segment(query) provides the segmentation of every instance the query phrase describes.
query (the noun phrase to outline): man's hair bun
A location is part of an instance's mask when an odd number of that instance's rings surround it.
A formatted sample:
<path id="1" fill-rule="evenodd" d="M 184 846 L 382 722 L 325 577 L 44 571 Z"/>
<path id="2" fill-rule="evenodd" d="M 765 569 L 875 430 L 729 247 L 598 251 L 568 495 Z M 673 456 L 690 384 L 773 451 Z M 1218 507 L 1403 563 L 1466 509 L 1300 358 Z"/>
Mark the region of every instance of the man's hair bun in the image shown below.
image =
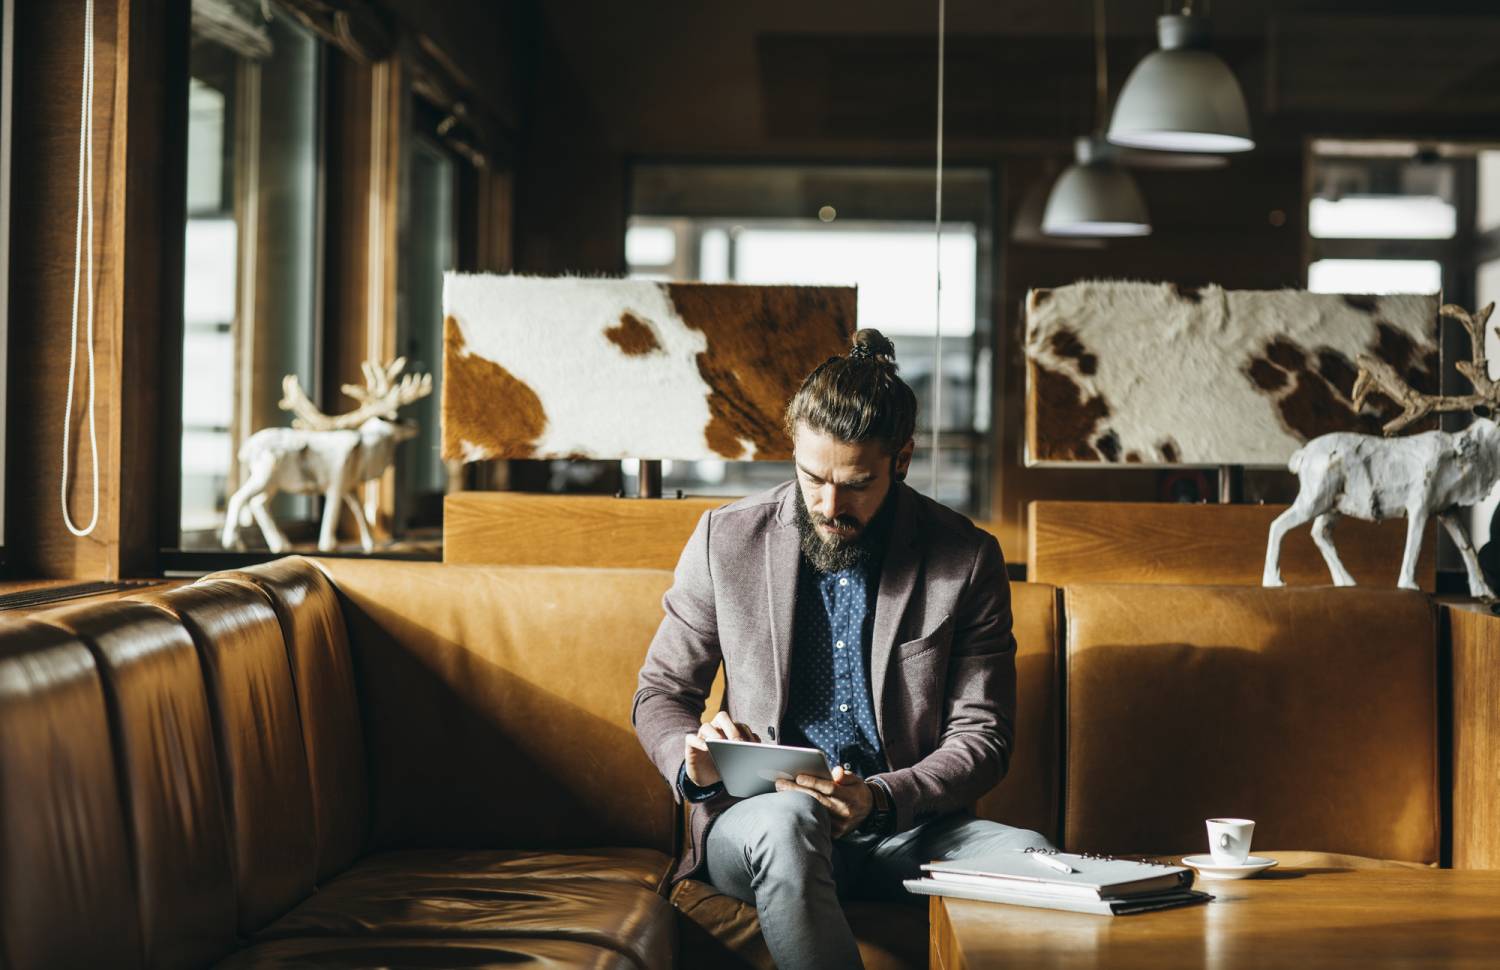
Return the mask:
<path id="1" fill-rule="evenodd" d="M 895 349 L 893 343 L 878 330 L 870 328 L 857 330 L 853 336 L 851 349 L 848 355 L 849 359 L 872 359 L 895 366 Z"/>

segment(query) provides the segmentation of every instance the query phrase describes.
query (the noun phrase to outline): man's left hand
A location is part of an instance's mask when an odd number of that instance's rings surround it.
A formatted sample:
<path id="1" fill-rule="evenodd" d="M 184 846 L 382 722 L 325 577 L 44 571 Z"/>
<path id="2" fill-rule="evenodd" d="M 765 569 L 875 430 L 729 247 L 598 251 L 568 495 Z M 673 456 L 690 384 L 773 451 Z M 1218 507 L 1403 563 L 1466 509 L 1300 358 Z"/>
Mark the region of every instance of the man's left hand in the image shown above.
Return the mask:
<path id="1" fill-rule="evenodd" d="M 872 810 L 874 798 L 867 782 L 859 776 L 840 767 L 834 767 L 832 780 L 804 774 L 799 775 L 793 780 L 777 779 L 776 791 L 792 791 L 804 793 L 826 807 L 832 816 L 832 836 L 838 838 L 859 827 Z"/>

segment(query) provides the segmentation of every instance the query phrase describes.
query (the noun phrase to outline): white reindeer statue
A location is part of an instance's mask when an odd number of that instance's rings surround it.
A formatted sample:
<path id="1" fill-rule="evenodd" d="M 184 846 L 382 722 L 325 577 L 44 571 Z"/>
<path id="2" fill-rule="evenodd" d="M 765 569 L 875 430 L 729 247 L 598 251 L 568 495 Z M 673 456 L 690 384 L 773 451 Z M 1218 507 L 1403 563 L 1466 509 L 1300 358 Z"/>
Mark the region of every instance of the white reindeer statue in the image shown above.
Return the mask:
<path id="1" fill-rule="evenodd" d="M 1376 389 L 1404 408 L 1402 413 L 1382 427 L 1388 436 L 1435 412 L 1473 410 L 1479 417 L 1460 433 L 1433 431 L 1397 438 L 1343 432 L 1320 435 L 1291 456 L 1288 467 L 1300 477 L 1297 501 L 1270 526 L 1263 580 L 1264 586 L 1282 586 L 1278 556 L 1283 536 L 1294 527 L 1312 520 L 1312 534 L 1337 586 L 1356 585 L 1339 558 L 1330 533 L 1341 515 L 1376 521 L 1405 515 L 1407 534 L 1398 587 L 1416 590 L 1415 570 L 1427 520 L 1435 514 L 1457 546 L 1466 567 L 1471 595 L 1493 603 L 1495 599 L 1457 509 L 1482 501 L 1500 478 L 1500 427 L 1489 415 L 1500 406 L 1500 385 L 1490 379 L 1485 351 L 1486 324 L 1495 306 L 1493 302 L 1473 314 L 1452 303 L 1442 306 L 1439 316 L 1457 319 L 1470 333 L 1473 360 L 1457 362 L 1457 369 L 1473 384 L 1473 393 L 1461 396 L 1433 396 L 1415 391 L 1387 362 L 1361 355 L 1352 399 L 1357 410 Z"/>
<path id="2" fill-rule="evenodd" d="M 366 386 L 343 385 L 343 392 L 361 403 L 354 411 L 334 416 L 323 414 L 304 393 L 295 374 L 284 377 L 281 408 L 296 414 L 292 428 L 266 428 L 255 433 L 243 445 L 238 456 L 249 475 L 229 500 L 221 543 L 228 549 L 236 544 L 238 527 L 250 525 L 250 516 L 258 523 L 272 552 L 286 551 L 291 545 L 267 510 L 268 501 L 279 491 L 324 494 L 325 502 L 317 549 L 327 552 L 336 548 L 336 525 L 342 506 L 350 509 L 358 526 L 362 548 L 368 553 L 373 547 L 370 526 L 354 493 L 361 483 L 380 476 L 393 460 L 396 444 L 415 436 L 415 427 L 396 421 L 397 409 L 432 393 L 432 375 L 400 375 L 407 361 L 399 357 L 385 368 L 370 360 L 362 365 Z"/>

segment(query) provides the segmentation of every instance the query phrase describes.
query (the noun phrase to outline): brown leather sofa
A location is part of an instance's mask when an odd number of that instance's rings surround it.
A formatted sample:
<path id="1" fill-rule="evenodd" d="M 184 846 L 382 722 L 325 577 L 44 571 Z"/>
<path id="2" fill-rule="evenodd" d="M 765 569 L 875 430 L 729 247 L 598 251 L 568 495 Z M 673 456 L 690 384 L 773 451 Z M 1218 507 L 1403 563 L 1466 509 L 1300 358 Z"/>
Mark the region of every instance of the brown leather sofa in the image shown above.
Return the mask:
<path id="1" fill-rule="evenodd" d="M 668 789 L 638 748 L 628 720 L 635 679 L 672 577 L 667 571 L 471 566 L 287 558 L 255 569 L 217 574 L 177 591 L 0 620 L 0 967 L 571 966 L 639 968 L 768 966 L 753 909 L 695 882 L 664 885 L 682 821 Z M 982 815 L 1041 830 L 1071 848 L 1180 853 L 1202 846 L 1202 817 L 1233 812 L 1258 818 L 1256 848 L 1314 850 L 1428 865 L 1438 858 L 1436 648 L 1432 607 L 1422 595 L 1380 590 L 1014 585 L 1019 675 L 1018 741 L 1009 778 L 975 808 Z M 852 916 L 869 967 L 926 965 L 924 907 L 854 905 Z"/>

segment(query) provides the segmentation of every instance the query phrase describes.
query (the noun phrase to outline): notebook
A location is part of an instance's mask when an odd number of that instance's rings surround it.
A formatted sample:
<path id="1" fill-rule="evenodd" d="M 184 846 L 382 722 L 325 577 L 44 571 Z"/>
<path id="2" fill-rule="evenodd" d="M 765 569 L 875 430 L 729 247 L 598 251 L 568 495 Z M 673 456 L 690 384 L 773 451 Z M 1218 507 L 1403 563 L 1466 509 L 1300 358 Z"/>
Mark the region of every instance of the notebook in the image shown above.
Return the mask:
<path id="1" fill-rule="evenodd" d="M 1195 873 L 1187 867 L 1070 853 L 1037 853 L 1010 851 L 926 864 L 921 867 L 931 879 L 945 885 L 997 889 L 1080 899 L 1112 899 L 1191 888 Z M 1037 856 L 1063 863 L 1074 870 L 1070 873 L 1055 871 Z"/>
<path id="2" fill-rule="evenodd" d="M 952 884 L 929 878 L 906 880 L 904 886 L 913 893 L 935 895 L 1100 915 L 1129 915 L 1207 902 L 1215 898 L 1209 894 L 1189 889 L 1181 889 L 1164 892 L 1142 894 L 1127 898 L 1082 898 L 1013 890 L 1004 884 L 996 888 L 962 884 Z"/>

